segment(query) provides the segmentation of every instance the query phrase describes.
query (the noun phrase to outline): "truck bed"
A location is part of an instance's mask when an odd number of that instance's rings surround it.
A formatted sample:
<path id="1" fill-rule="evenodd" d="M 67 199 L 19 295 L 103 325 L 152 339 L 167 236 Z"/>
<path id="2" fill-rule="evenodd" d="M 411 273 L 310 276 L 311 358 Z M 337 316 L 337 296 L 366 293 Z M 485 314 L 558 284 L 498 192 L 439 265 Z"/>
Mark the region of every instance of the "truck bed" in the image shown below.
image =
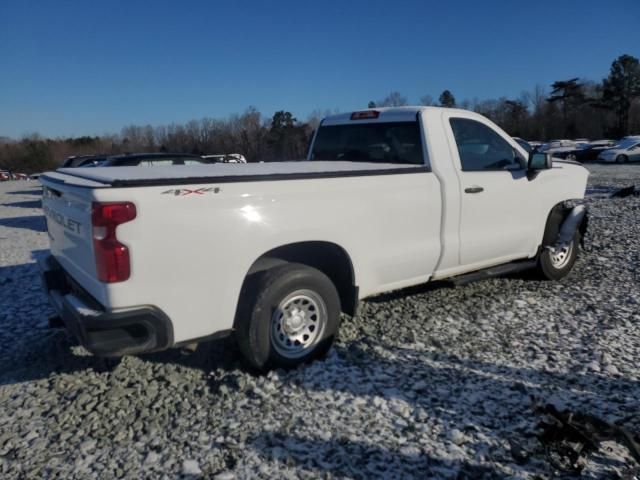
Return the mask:
<path id="1" fill-rule="evenodd" d="M 441 193 L 439 181 L 424 166 L 381 163 L 301 161 L 257 164 L 226 164 L 142 167 L 106 167 L 63 169 L 42 175 L 43 201 L 51 242 L 51 253 L 66 274 L 109 314 L 152 306 L 162 311 L 171 321 L 174 344 L 233 328 L 237 303 L 244 280 L 253 264 L 276 246 L 322 243 L 337 251 L 353 252 L 346 265 L 358 272 L 357 294 L 361 297 L 427 280 L 425 273 L 433 270 L 440 255 Z M 99 280 L 95 241 L 102 238 L 102 231 L 93 227 L 94 204 L 125 203 L 134 204 L 136 211 L 135 219 L 120 224 L 111 236 L 128 249 L 130 274 L 126 280 L 109 283 Z M 205 186 L 210 187 L 205 194 L 190 194 Z M 176 189 L 191 193 L 175 194 Z"/>
<path id="2" fill-rule="evenodd" d="M 426 167 L 422 165 L 381 163 L 326 161 L 296 161 L 292 162 L 282 162 L 235 164 L 224 163 L 205 165 L 190 165 L 143 167 L 129 167 L 60 168 L 55 172 L 47 172 L 44 176 L 51 181 L 72 184 L 76 186 L 93 188 L 168 185 L 266 181 L 302 178 L 322 178 L 409 173 L 415 171 L 425 171 Z"/>

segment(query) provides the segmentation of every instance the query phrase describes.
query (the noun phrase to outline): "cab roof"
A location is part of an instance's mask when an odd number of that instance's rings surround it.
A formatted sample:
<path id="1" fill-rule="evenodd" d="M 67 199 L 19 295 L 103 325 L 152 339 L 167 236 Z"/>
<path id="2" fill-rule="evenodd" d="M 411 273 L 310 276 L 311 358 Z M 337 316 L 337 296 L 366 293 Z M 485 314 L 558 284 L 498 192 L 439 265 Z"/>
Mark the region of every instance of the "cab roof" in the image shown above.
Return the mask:
<path id="1" fill-rule="evenodd" d="M 446 110 L 449 112 L 461 112 L 470 113 L 466 110 L 452 108 L 428 106 L 403 106 L 401 107 L 379 107 L 346 112 L 328 116 L 323 119 L 322 125 L 335 125 L 346 124 L 354 122 L 362 123 L 375 122 L 391 122 L 414 121 L 418 113 L 424 111 L 441 110 Z M 376 118 L 365 118 L 353 119 L 351 115 L 358 114 L 367 114 L 364 112 L 379 112 Z"/>

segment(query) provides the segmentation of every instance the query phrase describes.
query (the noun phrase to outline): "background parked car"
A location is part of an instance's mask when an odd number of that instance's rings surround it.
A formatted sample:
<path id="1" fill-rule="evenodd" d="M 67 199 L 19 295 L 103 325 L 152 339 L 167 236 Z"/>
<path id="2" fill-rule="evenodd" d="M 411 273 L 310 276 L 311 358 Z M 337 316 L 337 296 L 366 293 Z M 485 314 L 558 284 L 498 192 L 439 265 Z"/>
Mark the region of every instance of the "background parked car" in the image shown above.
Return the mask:
<path id="1" fill-rule="evenodd" d="M 579 139 L 577 140 L 553 140 L 539 147 L 538 151 L 548 153 L 557 158 L 568 158 L 576 161 L 576 152 L 581 152 L 584 150 L 589 148 L 590 144 L 587 139 Z"/>
<path id="2" fill-rule="evenodd" d="M 241 154 L 234 153 L 230 154 L 213 154 L 203 155 L 202 158 L 206 159 L 210 159 L 218 163 L 247 163 L 246 158 Z"/>
<path id="3" fill-rule="evenodd" d="M 640 161 L 640 137 L 625 137 L 619 144 L 610 149 L 602 151 L 598 156 L 598 160 L 609 163 L 615 162 L 618 163 L 625 163 L 633 161 Z"/>
<path id="4" fill-rule="evenodd" d="M 0 170 L 0 181 L 7 181 L 12 179 L 11 173 L 9 171 L 5 170 Z"/>
<path id="5" fill-rule="evenodd" d="M 96 166 L 100 164 L 105 161 L 107 157 L 103 155 L 83 155 L 81 156 L 71 156 L 67 158 L 60 168 L 71 168 L 92 166 Z"/>
<path id="6" fill-rule="evenodd" d="M 553 150 L 558 151 L 558 149 L 567 148 L 575 148 L 577 144 L 575 141 L 566 139 L 555 139 L 545 143 L 539 146 L 537 150 L 541 152 L 549 152 Z"/>
<path id="7" fill-rule="evenodd" d="M 530 145 L 530 143 L 523 139 L 519 137 L 512 137 L 515 141 L 527 151 L 527 153 L 531 153 L 534 149 L 535 148 Z"/>
<path id="8" fill-rule="evenodd" d="M 582 162 L 596 161 L 600 153 L 615 146 L 616 142 L 612 140 L 596 140 L 598 141 L 593 141 L 585 145 L 578 145 L 578 147 L 574 149 L 569 149 L 553 152 L 553 157 L 560 158 Z"/>
<path id="9" fill-rule="evenodd" d="M 126 154 L 108 157 L 105 161 L 100 164 L 101 167 L 126 166 L 161 166 L 184 165 L 205 164 L 216 163 L 212 160 L 209 160 L 198 155 L 169 153 L 136 153 L 134 154 Z"/>

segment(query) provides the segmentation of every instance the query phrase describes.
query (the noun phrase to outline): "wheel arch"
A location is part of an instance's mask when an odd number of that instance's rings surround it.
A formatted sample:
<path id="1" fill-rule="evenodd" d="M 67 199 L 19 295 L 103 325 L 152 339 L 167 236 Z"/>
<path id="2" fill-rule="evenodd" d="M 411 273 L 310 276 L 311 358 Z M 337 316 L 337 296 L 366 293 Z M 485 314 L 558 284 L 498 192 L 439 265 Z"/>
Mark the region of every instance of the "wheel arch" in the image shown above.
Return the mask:
<path id="1" fill-rule="evenodd" d="M 358 289 L 352 260 L 344 248 L 334 243 L 326 241 L 302 241 L 276 247 L 260 255 L 252 264 L 245 276 L 241 293 L 245 290 L 245 285 L 254 275 L 284 263 L 299 263 L 316 269 L 324 273 L 334 284 L 339 294 L 342 312 L 351 315 L 355 315 L 358 303 Z"/>

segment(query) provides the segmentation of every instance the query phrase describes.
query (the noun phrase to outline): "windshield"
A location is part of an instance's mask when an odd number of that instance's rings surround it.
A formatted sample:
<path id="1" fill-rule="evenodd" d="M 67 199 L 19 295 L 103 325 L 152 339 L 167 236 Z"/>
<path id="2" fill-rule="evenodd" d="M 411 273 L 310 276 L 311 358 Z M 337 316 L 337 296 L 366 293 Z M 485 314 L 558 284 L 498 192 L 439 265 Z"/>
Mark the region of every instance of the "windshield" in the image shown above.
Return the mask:
<path id="1" fill-rule="evenodd" d="M 316 136 L 310 158 L 317 161 L 343 161 L 418 164 L 424 164 L 419 124 L 416 120 L 411 122 L 367 123 L 324 126 L 320 127 Z"/>

